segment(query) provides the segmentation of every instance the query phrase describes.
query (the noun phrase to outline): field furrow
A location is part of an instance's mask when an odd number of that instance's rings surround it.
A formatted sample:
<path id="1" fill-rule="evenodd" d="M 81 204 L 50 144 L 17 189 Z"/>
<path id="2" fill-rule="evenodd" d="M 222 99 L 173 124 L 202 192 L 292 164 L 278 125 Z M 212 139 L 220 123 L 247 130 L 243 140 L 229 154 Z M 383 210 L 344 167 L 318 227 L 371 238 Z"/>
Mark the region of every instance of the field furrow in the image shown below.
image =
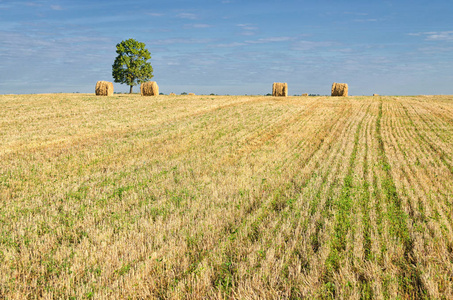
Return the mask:
<path id="1" fill-rule="evenodd" d="M 14 299 L 31 298 L 177 298 L 291 299 L 304 298 L 340 299 L 453 298 L 453 137 L 453 98 L 449 96 L 383 97 L 294 97 L 234 96 L 173 96 L 141 97 L 137 95 L 115 95 L 111 97 L 84 95 L 0 95 L 0 285 L 0 298 Z"/>
<path id="2" fill-rule="evenodd" d="M 435 178 L 436 170 L 430 170 L 433 163 L 425 163 L 426 158 L 436 157 L 436 154 L 430 146 L 423 143 L 417 143 L 413 138 L 415 131 L 404 121 L 405 111 L 398 105 L 393 110 L 393 118 L 395 123 L 388 127 L 395 132 L 389 137 L 389 141 L 393 146 L 389 152 L 389 158 L 394 170 L 393 174 L 398 180 L 396 186 L 400 196 L 405 202 L 405 210 L 409 220 L 409 228 L 413 237 L 413 245 L 418 248 L 413 254 L 418 262 L 417 267 L 422 275 L 421 280 L 431 297 L 439 298 L 438 289 L 444 284 L 439 281 L 435 270 L 443 269 L 437 262 L 449 254 L 447 250 L 451 241 L 451 213 L 445 214 L 442 207 L 445 202 L 445 195 L 442 191 L 448 191 L 448 186 L 452 183 L 444 180 L 441 185 Z M 428 253 L 435 253 L 435 255 L 426 256 Z M 449 269 L 440 272 L 450 273 Z M 436 169 L 443 168 L 442 163 Z M 424 157 L 419 155 L 425 151 Z M 411 125 L 415 122 L 411 120 Z M 414 164 L 415 160 L 419 163 Z"/>

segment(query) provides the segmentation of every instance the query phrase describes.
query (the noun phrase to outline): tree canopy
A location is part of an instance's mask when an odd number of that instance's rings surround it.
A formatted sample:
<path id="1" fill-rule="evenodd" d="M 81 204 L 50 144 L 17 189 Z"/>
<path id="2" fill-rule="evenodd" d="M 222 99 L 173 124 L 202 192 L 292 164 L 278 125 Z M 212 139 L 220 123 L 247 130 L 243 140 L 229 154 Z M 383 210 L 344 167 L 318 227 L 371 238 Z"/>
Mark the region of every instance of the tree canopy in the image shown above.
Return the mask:
<path id="1" fill-rule="evenodd" d="M 118 55 L 115 59 L 114 63 L 112 66 L 112 75 L 115 82 L 126 84 L 130 86 L 130 93 L 132 93 L 133 86 L 150 80 L 153 76 L 153 69 L 149 61 L 151 58 L 150 52 L 146 49 L 146 45 L 131 38 L 116 45 L 116 52 Z"/>

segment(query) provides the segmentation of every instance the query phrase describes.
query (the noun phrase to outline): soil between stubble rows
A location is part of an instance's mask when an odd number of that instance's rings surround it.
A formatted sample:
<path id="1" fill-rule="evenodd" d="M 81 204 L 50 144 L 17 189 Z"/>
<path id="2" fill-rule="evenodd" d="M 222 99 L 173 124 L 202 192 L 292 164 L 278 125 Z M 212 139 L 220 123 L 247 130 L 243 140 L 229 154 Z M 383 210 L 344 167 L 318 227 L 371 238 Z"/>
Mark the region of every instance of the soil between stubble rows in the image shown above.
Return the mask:
<path id="1" fill-rule="evenodd" d="M 283 98 L 252 96 L 169 96 L 147 97 L 123 95 L 96 97 L 92 95 L 50 94 L 46 95 L 0 95 L 0 285 L 0 298 L 245 298 L 413 298 L 453 298 L 453 96 L 375 97 L 291 97 Z"/>

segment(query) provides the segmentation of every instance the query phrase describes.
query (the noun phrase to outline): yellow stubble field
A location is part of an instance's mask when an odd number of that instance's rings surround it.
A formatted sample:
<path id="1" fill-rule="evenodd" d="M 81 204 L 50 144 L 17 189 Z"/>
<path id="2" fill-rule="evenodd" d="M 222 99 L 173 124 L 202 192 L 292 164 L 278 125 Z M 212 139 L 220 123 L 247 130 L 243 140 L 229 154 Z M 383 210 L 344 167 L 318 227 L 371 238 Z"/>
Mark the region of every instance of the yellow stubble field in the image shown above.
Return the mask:
<path id="1" fill-rule="evenodd" d="M 117 95 L 102 98 L 87 94 L 42 94 L 38 95 L 0 95 L 0 298 L 15 299 L 53 298 L 57 299 L 104 298 L 229 298 L 237 299 L 308 298 L 380 299 L 387 298 L 453 298 L 453 96 L 351 97 L 183 96 L 142 97 L 138 95 Z"/>

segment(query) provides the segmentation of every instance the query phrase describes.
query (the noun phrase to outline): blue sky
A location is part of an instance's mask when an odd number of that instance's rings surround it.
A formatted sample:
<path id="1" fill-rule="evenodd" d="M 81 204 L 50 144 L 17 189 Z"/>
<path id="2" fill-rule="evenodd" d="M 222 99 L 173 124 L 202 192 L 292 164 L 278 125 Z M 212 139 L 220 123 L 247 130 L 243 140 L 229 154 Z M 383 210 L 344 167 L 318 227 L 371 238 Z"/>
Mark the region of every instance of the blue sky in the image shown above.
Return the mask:
<path id="1" fill-rule="evenodd" d="M 271 92 L 272 82 L 288 82 L 290 95 L 305 93 L 329 94 L 332 82 L 347 82 L 351 95 L 367 95 L 375 93 L 386 95 L 453 94 L 453 0 L 409 1 L 320 0 L 316 1 L 218 0 L 108 1 L 0 1 L 0 94 L 14 93 L 93 92 L 97 80 L 113 81 L 111 67 L 116 56 L 116 44 L 129 38 L 144 42 L 151 53 L 155 79 L 163 93 L 193 92 L 199 94 L 265 94 Z M 115 91 L 128 92 L 128 86 L 115 83 Z"/>

